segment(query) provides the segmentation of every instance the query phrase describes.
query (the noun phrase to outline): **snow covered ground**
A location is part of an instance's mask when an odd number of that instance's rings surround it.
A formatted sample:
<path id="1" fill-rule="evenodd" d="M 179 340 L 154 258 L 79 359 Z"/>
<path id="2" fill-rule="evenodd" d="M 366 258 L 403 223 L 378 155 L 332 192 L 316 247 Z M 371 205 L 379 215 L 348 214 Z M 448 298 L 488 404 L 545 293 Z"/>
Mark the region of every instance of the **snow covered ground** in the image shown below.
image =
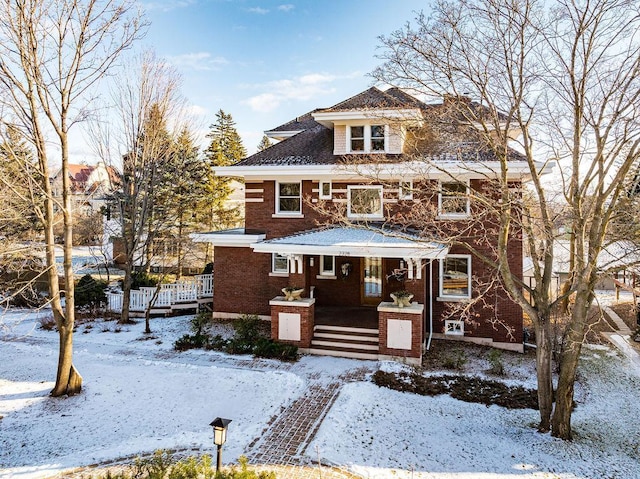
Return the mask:
<path id="1" fill-rule="evenodd" d="M 49 398 L 57 357 L 57 333 L 38 329 L 40 312 L 0 311 L 0 478 L 42 478 L 62 470 L 165 448 L 186 449 L 213 452 L 210 421 L 217 416 L 232 418 L 223 460 L 235 460 L 265 428 L 270 419 L 303 393 L 309 377 L 320 378 L 358 367 L 358 361 L 308 356 L 293 365 L 203 351 L 173 352 L 173 341 L 189 330 L 188 316 L 152 320 L 153 339 L 142 340 L 143 323 L 120 328 L 112 321 L 79 326 L 75 338 L 75 362 L 84 379 L 83 394 L 70 398 Z M 591 479 L 640 477 L 640 417 L 637 400 L 640 387 L 640 373 L 632 363 L 610 348 L 586 348 L 581 367 L 576 409 L 572 421 L 576 440 L 568 443 L 535 432 L 537 412 L 465 403 L 446 396 L 425 397 L 383 389 L 367 382 L 346 383 L 306 454 L 349 468 L 365 477 L 432 478 L 444 479 L 533 478 Z M 534 377 L 523 378 L 521 368 L 511 381 L 533 387 Z M 381 363 L 384 369 L 399 368 L 395 363 Z"/>

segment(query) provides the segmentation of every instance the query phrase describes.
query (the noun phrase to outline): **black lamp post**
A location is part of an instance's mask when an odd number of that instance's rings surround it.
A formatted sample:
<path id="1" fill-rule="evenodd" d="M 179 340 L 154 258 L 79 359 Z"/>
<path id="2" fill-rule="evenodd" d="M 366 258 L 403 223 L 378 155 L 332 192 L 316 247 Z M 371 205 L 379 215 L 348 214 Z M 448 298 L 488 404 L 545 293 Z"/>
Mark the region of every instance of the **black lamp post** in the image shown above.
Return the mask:
<path id="1" fill-rule="evenodd" d="M 216 472 L 219 472 L 221 467 L 222 451 L 222 446 L 226 441 L 227 428 L 231 420 L 218 417 L 209 424 L 213 427 L 214 443 L 217 447 L 217 461 Z"/>

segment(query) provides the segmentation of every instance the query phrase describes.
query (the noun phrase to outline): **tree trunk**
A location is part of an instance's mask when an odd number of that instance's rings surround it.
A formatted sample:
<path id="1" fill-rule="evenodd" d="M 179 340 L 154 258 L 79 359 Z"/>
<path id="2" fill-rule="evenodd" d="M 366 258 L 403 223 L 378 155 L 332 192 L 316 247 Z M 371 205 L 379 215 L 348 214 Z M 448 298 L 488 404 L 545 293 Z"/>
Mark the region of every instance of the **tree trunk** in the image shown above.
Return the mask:
<path id="1" fill-rule="evenodd" d="M 59 330 L 60 341 L 59 342 L 59 352 L 57 374 L 55 387 L 51 392 L 51 396 L 58 397 L 66 394 L 70 396 L 77 394 L 81 391 L 82 383 L 82 378 L 75 368 L 72 361 L 73 355 L 73 330 L 63 325 Z"/>
<path id="2" fill-rule="evenodd" d="M 548 317 L 540 317 L 535 321 L 536 333 L 536 369 L 538 389 L 538 401 L 540 416 L 540 422 L 538 428 L 539 432 L 548 432 L 551 428 L 551 417 L 553 410 L 553 389 L 552 366 L 552 345 L 550 329 L 550 321 Z"/>
<path id="3" fill-rule="evenodd" d="M 122 309 L 119 324 L 126 324 L 130 322 L 129 314 L 131 293 L 132 277 L 132 268 L 131 263 L 128 258 L 124 268 L 124 274 L 122 290 L 123 290 L 123 296 Z"/>
<path id="4" fill-rule="evenodd" d="M 561 356 L 560 369 L 556 394 L 556 404 L 552 420 L 551 435 L 566 440 L 572 440 L 571 423 L 571 417 L 573 408 L 574 388 L 579 360 L 587 322 L 587 313 L 589 304 L 588 293 L 583 293 L 576 296 L 576 303 L 573 309 L 567 335 L 566 344 Z"/>

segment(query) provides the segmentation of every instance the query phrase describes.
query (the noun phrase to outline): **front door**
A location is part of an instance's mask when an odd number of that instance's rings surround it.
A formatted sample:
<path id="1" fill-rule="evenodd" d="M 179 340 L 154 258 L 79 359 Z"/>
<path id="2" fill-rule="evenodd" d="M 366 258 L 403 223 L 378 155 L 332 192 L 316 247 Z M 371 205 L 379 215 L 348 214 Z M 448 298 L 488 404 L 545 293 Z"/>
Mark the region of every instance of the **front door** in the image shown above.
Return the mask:
<path id="1" fill-rule="evenodd" d="M 363 305 L 372 305 L 376 306 L 382 301 L 382 258 L 366 257 L 361 262 L 361 299 Z"/>

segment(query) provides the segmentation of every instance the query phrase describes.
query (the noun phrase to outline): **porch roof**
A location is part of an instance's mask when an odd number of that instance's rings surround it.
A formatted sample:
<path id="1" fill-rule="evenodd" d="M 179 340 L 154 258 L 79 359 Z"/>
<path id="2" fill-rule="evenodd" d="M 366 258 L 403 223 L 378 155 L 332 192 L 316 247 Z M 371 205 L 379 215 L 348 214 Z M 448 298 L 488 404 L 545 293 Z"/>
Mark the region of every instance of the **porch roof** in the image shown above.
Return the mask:
<path id="1" fill-rule="evenodd" d="M 353 257 L 380 257 L 391 258 L 440 259 L 446 256 L 450 248 L 445 244 L 413 235 L 380 228 L 338 227 L 330 227 L 321 229 L 306 231 L 289 236 L 254 243 L 250 245 L 255 252 L 266 253 L 276 253 L 284 255 L 319 255 Z"/>

